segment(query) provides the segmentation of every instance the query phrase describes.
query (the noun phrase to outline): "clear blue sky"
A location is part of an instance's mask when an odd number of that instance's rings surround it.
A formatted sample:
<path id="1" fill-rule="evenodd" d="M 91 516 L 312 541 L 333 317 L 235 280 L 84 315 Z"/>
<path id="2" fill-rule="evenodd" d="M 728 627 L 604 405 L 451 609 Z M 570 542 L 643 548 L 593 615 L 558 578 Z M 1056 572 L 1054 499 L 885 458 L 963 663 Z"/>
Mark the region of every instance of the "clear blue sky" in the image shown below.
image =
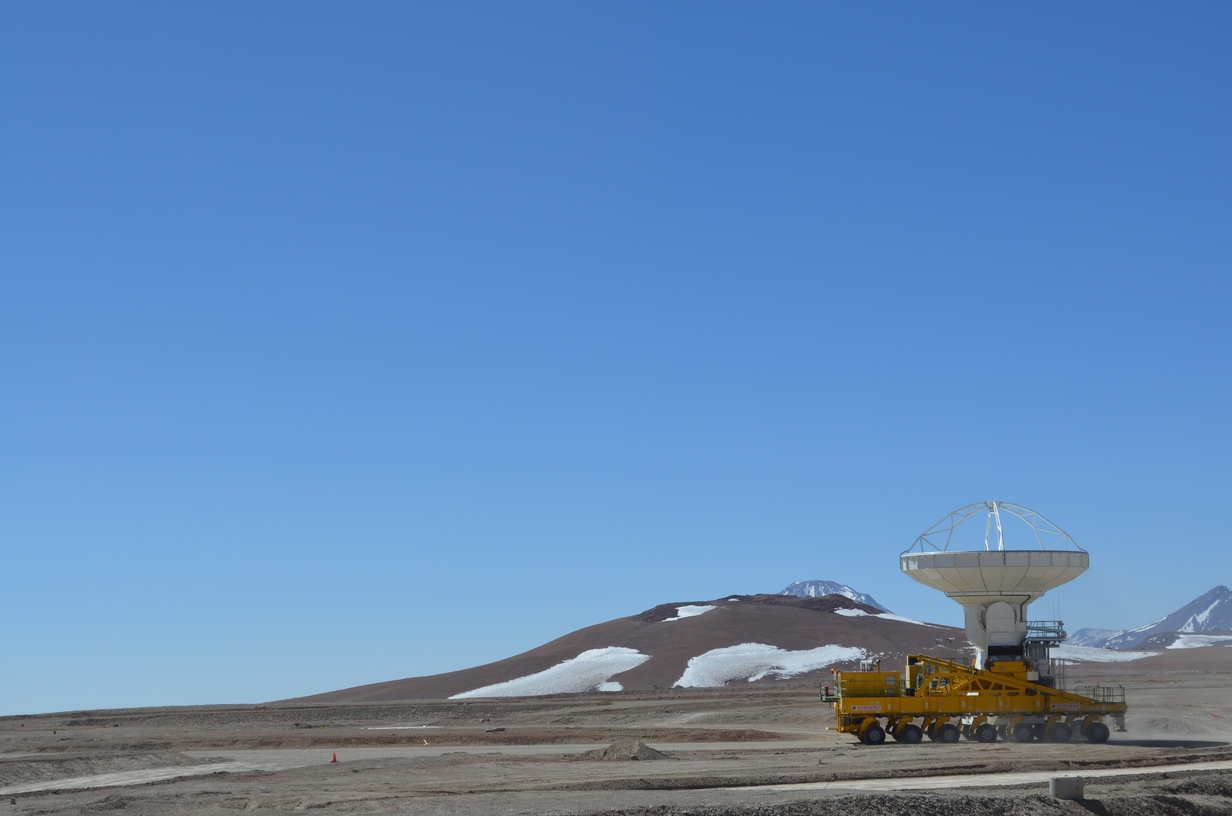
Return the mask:
<path id="1" fill-rule="evenodd" d="M 0 714 L 115 706 L 262 701 L 466 667 L 512 655 L 575 629 L 669 602 L 778 590 L 794 580 L 827 577 L 869 592 L 899 613 L 958 625 L 958 606 L 899 574 L 897 555 L 948 510 L 993 497 L 1042 511 L 1091 552 L 1093 570 L 1057 595 L 1069 626 L 1139 626 L 1232 577 L 1229 553 L 1232 158 L 1232 5 L 1158 4 L 290 3 L 7 3 L 0 10 L 0 608 L 5 626 Z"/>

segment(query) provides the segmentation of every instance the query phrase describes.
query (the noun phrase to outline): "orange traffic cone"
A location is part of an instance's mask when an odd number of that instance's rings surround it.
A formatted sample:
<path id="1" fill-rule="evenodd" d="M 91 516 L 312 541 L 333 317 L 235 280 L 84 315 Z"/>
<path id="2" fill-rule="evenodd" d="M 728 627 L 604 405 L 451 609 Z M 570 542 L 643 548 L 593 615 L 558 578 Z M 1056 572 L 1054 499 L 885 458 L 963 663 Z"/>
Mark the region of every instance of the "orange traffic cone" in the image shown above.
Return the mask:
<path id="1" fill-rule="evenodd" d="M 333 759 L 332 757 L 331 763 L 337 763 L 338 761 L 336 752 L 333 753 Z"/>

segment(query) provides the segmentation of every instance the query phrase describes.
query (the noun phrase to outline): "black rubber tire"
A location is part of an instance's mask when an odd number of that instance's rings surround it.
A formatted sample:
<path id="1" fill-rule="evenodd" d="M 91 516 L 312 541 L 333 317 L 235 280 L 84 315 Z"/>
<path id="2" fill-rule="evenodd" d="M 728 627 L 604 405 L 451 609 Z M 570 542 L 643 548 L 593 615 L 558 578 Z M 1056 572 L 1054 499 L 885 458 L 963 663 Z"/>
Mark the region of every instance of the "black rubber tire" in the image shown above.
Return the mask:
<path id="1" fill-rule="evenodd" d="M 1047 731 L 1047 738 L 1048 742 L 1061 743 L 1069 742 L 1072 736 L 1072 729 L 1065 723 L 1057 722 Z"/>
<path id="2" fill-rule="evenodd" d="M 954 744 L 960 741 L 961 734 L 958 728 L 952 724 L 947 723 L 935 729 L 935 740 L 945 744 Z"/>
<path id="3" fill-rule="evenodd" d="M 886 738 L 886 732 L 879 724 L 871 724 L 861 735 L 861 739 L 865 744 L 872 745 L 880 745 L 884 743 Z"/>
<path id="4" fill-rule="evenodd" d="M 1104 723 L 1094 722 L 1086 730 L 1085 735 L 1088 741 L 1095 743 L 1103 743 L 1107 742 L 1110 736 L 1110 730 Z"/>
<path id="5" fill-rule="evenodd" d="M 974 738 L 981 743 L 994 743 L 998 738 L 998 729 L 994 726 L 988 723 L 983 723 L 974 730 Z"/>
<path id="6" fill-rule="evenodd" d="M 1012 729 L 1011 738 L 1015 743 L 1030 743 L 1035 737 L 1035 729 L 1031 724 L 1021 723 Z"/>
<path id="7" fill-rule="evenodd" d="M 909 744 L 918 744 L 922 742 L 924 734 L 922 729 L 918 726 L 913 724 L 909 724 L 899 727 L 896 739 L 901 742 Z"/>

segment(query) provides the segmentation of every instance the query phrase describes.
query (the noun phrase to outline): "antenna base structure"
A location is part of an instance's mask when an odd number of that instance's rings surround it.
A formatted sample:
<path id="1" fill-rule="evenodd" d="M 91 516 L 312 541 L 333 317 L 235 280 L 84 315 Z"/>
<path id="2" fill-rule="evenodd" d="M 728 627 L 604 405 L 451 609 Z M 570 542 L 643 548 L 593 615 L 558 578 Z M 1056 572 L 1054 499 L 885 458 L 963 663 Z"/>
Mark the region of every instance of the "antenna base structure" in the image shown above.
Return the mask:
<path id="1" fill-rule="evenodd" d="M 914 580 L 944 592 L 964 607 L 965 633 L 979 653 L 977 665 L 983 667 L 995 660 L 1024 660 L 1029 647 L 1028 605 L 1049 590 L 1071 581 L 1089 568 L 1089 554 L 1076 545 L 1069 535 L 1034 511 L 1009 503 L 992 501 L 973 504 L 952 512 L 918 538 L 910 549 L 900 556 L 901 570 Z M 957 544 L 955 533 L 965 521 L 986 513 L 983 549 L 950 549 Z M 1019 519 L 1030 529 L 1029 548 L 1006 548 L 1002 514 Z"/>

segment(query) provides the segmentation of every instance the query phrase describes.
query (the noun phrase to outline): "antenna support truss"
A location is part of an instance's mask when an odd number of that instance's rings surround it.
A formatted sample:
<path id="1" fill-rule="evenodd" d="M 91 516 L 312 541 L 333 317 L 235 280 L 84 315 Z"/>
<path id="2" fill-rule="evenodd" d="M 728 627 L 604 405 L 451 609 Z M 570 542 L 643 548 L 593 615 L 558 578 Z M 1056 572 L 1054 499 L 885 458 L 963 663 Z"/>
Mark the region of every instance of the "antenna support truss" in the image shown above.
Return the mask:
<path id="1" fill-rule="evenodd" d="M 1033 533 L 1036 545 L 1042 550 L 1061 550 L 1084 551 L 1073 540 L 1070 535 L 1036 512 L 1018 505 L 1004 502 L 991 501 L 972 504 L 950 513 L 918 538 L 907 552 L 943 552 L 948 551 L 956 529 L 968 519 L 986 512 L 984 550 L 1006 550 L 1002 514 L 1016 516 L 1027 524 Z M 1011 549 L 1035 549 L 1031 547 L 1011 547 Z"/>

